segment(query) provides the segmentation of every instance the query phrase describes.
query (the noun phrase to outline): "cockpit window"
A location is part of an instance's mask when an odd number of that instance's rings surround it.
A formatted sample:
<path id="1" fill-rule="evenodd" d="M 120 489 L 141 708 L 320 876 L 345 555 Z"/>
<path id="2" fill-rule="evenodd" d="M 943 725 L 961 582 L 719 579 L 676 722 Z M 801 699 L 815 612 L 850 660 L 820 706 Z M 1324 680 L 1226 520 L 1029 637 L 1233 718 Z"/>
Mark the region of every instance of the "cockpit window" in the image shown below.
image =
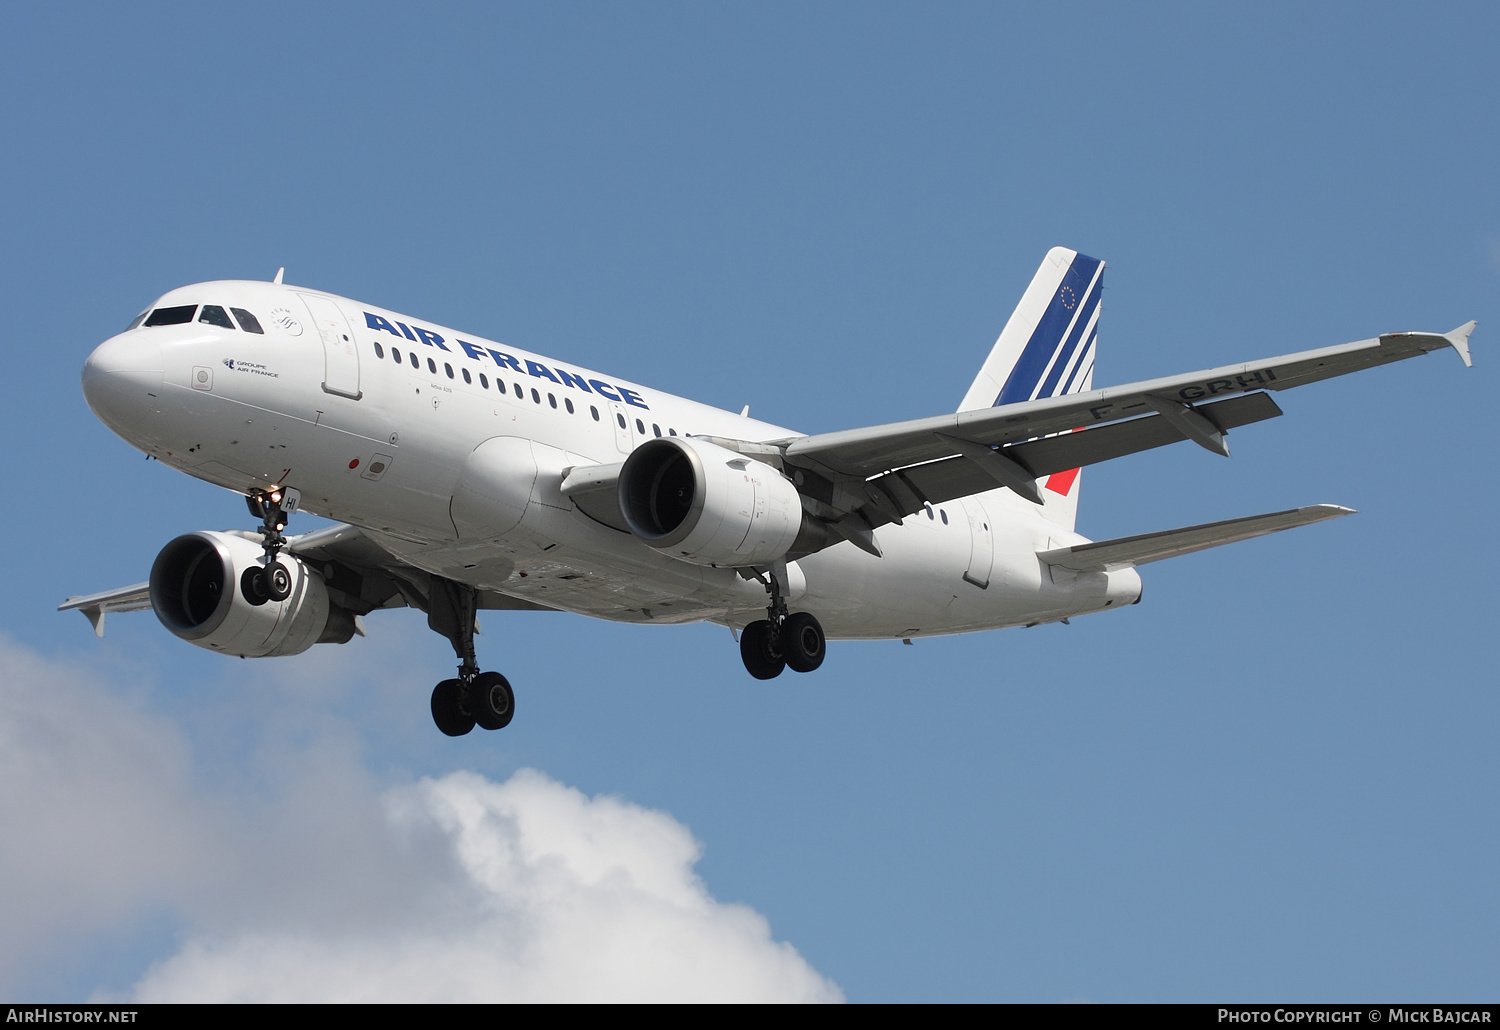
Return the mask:
<path id="1" fill-rule="evenodd" d="M 257 334 L 264 334 L 262 327 L 254 315 L 246 310 L 231 306 L 230 310 L 239 322 L 241 328 L 247 332 Z"/>
<path id="2" fill-rule="evenodd" d="M 204 305 L 198 319 L 199 322 L 233 330 L 235 327 L 223 307 L 216 305 Z"/>
<path id="3" fill-rule="evenodd" d="M 146 327 L 152 327 L 190 323 L 197 308 L 196 304 L 155 309 L 144 323 Z"/>

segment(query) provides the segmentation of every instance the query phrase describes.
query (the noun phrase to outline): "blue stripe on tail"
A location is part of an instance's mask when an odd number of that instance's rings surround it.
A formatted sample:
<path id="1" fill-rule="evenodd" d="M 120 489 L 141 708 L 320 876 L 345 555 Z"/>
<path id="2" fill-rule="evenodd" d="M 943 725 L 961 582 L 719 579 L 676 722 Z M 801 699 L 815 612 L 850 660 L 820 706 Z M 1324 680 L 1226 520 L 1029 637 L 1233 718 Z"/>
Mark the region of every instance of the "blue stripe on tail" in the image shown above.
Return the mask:
<path id="1" fill-rule="evenodd" d="M 1079 253 L 1072 262 L 1056 294 L 1048 305 L 994 403 L 998 405 L 1030 400 L 1046 374 L 1047 380 L 1037 397 L 1052 396 L 1058 380 L 1077 346 L 1102 292 L 1102 274 L 1097 282 L 1092 282 L 1101 262 Z M 1072 332 L 1068 332 L 1070 324 L 1075 325 Z M 1085 310 L 1077 312 L 1081 303 Z M 1079 316 L 1074 324 L 1075 311 Z"/>
<path id="2" fill-rule="evenodd" d="M 1080 377 L 1080 373 L 1085 371 L 1092 361 L 1092 349 L 1097 336 L 1097 323 L 1090 333 L 1089 340 L 1084 346 L 1083 351 L 1064 385 L 1059 392 L 1063 395 L 1072 394 L 1075 380 L 1079 382 L 1081 388 L 1084 379 Z"/>

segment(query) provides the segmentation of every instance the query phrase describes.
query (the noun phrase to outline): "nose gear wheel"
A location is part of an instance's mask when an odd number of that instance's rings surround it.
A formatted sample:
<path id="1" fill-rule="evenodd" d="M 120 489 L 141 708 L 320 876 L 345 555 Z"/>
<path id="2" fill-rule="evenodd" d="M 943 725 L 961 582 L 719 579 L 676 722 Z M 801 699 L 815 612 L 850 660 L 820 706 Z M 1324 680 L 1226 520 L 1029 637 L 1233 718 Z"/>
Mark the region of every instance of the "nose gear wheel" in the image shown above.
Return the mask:
<path id="1" fill-rule="evenodd" d="M 247 569 L 241 578 L 240 587 L 242 595 L 248 603 L 259 607 L 269 601 L 280 602 L 286 600 L 292 592 L 293 580 L 290 570 L 277 560 L 279 553 L 286 545 L 286 539 L 282 532 L 299 503 L 301 495 L 294 489 L 277 487 L 270 490 L 254 490 L 247 497 L 247 505 L 252 515 L 263 520 L 260 530 L 263 540 L 263 567 Z"/>

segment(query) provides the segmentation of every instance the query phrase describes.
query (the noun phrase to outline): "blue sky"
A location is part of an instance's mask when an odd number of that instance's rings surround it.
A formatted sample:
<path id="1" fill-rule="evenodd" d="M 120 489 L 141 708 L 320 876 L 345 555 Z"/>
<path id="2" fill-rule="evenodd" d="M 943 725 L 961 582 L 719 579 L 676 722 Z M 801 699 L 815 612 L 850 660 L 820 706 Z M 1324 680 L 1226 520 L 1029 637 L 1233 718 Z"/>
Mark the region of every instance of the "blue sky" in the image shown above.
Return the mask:
<path id="1" fill-rule="evenodd" d="M 1500 766 L 1492 650 L 1497 568 L 1493 351 L 1500 266 L 1494 6 L 689 4 L 120 6 L 57 4 L 0 10 L 4 270 L 9 577 L 0 654 L 0 997 L 300 996 L 296 969 L 380 969 L 385 988 L 427 989 L 397 957 L 424 940 L 467 941 L 474 996 L 581 997 L 611 959 L 577 942 L 619 940 L 655 993 L 902 1000 L 1493 1000 L 1500 961 Z M 86 353 L 168 288 L 216 278 L 286 277 L 811 432 L 952 411 L 1046 249 L 1059 243 L 1108 260 L 1097 386 L 1413 329 L 1444 331 L 1474 317 L 1474 370 L 1445 353 L 1282 395 L 1286 417 L 1234 433 L 1229 461 L 1184 444 L 1086 470 L 1078 528 L 1097 539 L 1326 501 L 1361 509 L 1356 517 L 1147 567 L 1142 605 L 1060 626 L 897 644 L 835 644 L 817 676 L 752 682 L 721 627 L 633 628 L 544 613 L 487 614 L 479 656 L 517 686 L 519 717 L 505 733 L 441 738 L 425 709 L 452 653 L 411 611 L 372 617 L 370 638 L 269 662 L 230 662 L 175 640 L 148 614 L 112 617 L 104 642 L 54 606 L 65 596 L 143 580 L 158 548 L 178 532 L 245 525 L 242 501 L 142 458 L 91 417 L 77 385 Z M 641 854 L 629 903 L 604 897 L 577 848 L 570 920 L 535 906 L 533 866 L 490 884 L 469 858 L 564 827 L 603 855 Z M 514 836 L 474 845 L 468 810 L 488 812 Z M 703 940 L 701 969 L 670 944 Z M 369 984 L 329 975 L 352 998 Z"/>

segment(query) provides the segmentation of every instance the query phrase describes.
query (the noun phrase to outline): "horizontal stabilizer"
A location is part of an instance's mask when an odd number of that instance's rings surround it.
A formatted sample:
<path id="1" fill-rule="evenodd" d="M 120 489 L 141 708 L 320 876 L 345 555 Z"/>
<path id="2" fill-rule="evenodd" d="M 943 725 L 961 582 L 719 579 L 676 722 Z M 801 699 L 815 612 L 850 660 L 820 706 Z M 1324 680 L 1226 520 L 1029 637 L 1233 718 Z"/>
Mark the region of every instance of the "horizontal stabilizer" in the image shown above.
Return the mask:
<path id="1" fill-rule="evenodd" d="M 85 596 L 69 597 L 59 606 L 58 611 L 79 610 L 88 618 L 98 637 L 103 637 L 104 615 L 109 612 L 119 612 L 145 610 L 151 607 L 148 582 Z"/>
<path id="2" fill-rule="evenodd" d="M 1320 504 L 1284 511 L 1038 552 L 1038 556 L 1045 564 L 1081 572 L 1107 572 L 1139 565 L 1268 534 L 1354 513 L 1353 509 L 1331 504 Z"/>

